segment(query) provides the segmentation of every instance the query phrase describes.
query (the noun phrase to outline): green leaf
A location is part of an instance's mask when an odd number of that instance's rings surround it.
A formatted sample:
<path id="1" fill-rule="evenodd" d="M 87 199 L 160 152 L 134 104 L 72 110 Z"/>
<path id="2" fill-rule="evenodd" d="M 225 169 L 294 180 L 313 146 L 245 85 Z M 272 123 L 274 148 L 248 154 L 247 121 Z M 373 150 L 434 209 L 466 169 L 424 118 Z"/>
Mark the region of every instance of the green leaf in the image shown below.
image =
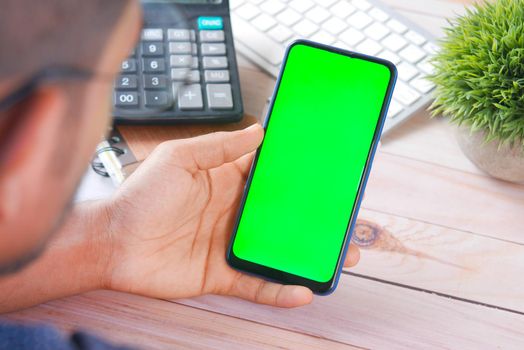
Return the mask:
<path id="1" fill-rule="evenodd" d="M 430 60 L 435 67 L 435 73 L 428 78 L 437 85 L 434 93 L 435 99 L 430 108 L 432 117 L 442 114 L 455 123 L 468 125 L 472 130 L 485 130 L 488 139 L 498 139 L 500 143 L 515 141 L 524 146 L 524 0 L 499 0 L 479 2 L 467 9 L 465 15 L 448 21 L 449 25 L 445 30 L 445 37 L 440 40 L 441 50 Z"/>

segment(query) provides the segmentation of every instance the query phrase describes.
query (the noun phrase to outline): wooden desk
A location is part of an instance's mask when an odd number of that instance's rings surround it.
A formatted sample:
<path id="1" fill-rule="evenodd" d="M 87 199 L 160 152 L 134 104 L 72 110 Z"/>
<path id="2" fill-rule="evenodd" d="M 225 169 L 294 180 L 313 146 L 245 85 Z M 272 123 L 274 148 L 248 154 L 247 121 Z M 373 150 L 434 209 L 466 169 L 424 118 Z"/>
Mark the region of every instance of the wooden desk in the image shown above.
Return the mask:
<path id="1" fill-rule="evenodd" d="M 10 315 L 11 319 L 50 322 L 64 329 L 84 328 L 118 342 L 156 349 L 177 348 L 224 348 L 229 349 L 270 348 L 327 349 L 350 348 L 398 348 L 515 349 L 524 347 L 524 187 L 494 180 L 476 169 L 461 153 L 445 120 L 429 120 L 427 112 L 422 112 L 406 124 L 383 139 L 367 189 L 356 234 L 375 238 L 374 243 L 362 252 L 362 259 L 357 268 L 344 272 L 337 292 L 329 297 L 316 297 L 312 305 L 293 310 L 281 310 L 226 297 L 206 296 L 190 300 L 164 301 L 106 291 L 100 291 L 53 302 Z M 411 19 L 437 35 L 441 35 L 440 27 L 446 23 L 444 18 L 463 12 L 461 1 L 431 0 L 386 0 L 389 4 Z M 166 139 L 184 137 L 211 131 L 218 127 L 161 127 L 139 128 L 120 128 L 139 159 L 145 157 L 157 143 Z M 244 60 L 240 59 L 243 92 L 247 113 L 260 117 L 266 98 L 270 95 L 274 80 Z M 242 125 L 253 122 L 255 118 L 247 118 Z M 240 127 L 231 124 L 227 129 Z"/>

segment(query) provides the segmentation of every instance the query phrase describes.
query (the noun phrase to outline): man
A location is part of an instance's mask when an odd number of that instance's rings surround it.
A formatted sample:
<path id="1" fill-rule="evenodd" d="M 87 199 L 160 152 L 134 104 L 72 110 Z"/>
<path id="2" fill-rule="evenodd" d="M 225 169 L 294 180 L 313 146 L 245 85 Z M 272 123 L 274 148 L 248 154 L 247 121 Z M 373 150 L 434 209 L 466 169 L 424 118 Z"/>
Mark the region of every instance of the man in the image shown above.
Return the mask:
<path id="1" fill-rule="evenodd" d="M 230 268 L 225 261 L 225 250 L 253 152 L 263 139 L 263 129 L 257 125 L 235 132 L 222 132 L 185 140 L 162 143 L 124 184 L 110 200 L 71 205 L 72 197 L 94 149 L 109 124 L 112 83 L 122 61 L 135 44 L 141 25 L 140 3 L 130 0 L 0 0 L 0 43 L 2 50 L 0 61 L 0 273 L 0 312 L 9 312 L 51 300 L 96 289 L 108 289 L 133 293 L 156 298 L 184 298 L 210 293 L 234 296 L 260 303 L 283 307 L 302 306 L 312 301 L 312 291 L 302 286 L 284 286 L 243 274 Z M 96 338 L 79 333 L 66 340 L 50 328 L 23 327 L 4 324 L 0 326 L 0 348 L 31 348 L 43 344 L 49 348 L 106 348 Z M 355 265 L 358 260 L 358 249 L 351 246 L 345 266 Z"/>

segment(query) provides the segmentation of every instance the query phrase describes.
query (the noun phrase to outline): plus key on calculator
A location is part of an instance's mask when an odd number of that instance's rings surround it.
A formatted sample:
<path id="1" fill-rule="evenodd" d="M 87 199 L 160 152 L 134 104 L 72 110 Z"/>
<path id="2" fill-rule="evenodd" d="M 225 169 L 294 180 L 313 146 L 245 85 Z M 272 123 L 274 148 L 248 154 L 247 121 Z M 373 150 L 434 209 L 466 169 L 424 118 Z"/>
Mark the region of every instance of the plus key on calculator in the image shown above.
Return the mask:
<path id="1" fill-rule="evenodd" d="M 113 102 L 113 115 L 116 123 L 159 124 L 168 124 L 180 122 L 229 122 L 238 121 L 242 118 L 243 112 L 239 78 L 232 35 L 228 0 L 142 0 L 144 15 L 144 25 L 139 43 L 129 57 L 122 63 L 121 72 L 115 83 Z"/>

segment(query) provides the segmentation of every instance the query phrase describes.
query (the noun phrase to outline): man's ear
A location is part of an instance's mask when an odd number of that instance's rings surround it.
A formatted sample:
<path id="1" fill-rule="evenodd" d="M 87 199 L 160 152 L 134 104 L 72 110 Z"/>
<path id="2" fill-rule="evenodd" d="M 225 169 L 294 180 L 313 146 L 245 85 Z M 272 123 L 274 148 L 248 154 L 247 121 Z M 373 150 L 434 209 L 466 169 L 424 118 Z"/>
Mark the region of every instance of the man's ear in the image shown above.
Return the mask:
<path id="1" fill-rule="evenodd" d="M 60 141 L 59 137 L 60 125 L 64 121 L 67 110 L 67 100 L 65 92 L 57 84 L 47 84 L 39 87 L 29 96 L 17 105 L 0 115 L 3 120 L 0 126 L 0 222 L 2 217 L 20 214 L 19 210 L 24 206 L 24 194 L 38 193 L 37 189 L 32 187 L 42 184 L 37 177 L 42 175 L 42 170 L 49 166 L 50 158 Z"/>

